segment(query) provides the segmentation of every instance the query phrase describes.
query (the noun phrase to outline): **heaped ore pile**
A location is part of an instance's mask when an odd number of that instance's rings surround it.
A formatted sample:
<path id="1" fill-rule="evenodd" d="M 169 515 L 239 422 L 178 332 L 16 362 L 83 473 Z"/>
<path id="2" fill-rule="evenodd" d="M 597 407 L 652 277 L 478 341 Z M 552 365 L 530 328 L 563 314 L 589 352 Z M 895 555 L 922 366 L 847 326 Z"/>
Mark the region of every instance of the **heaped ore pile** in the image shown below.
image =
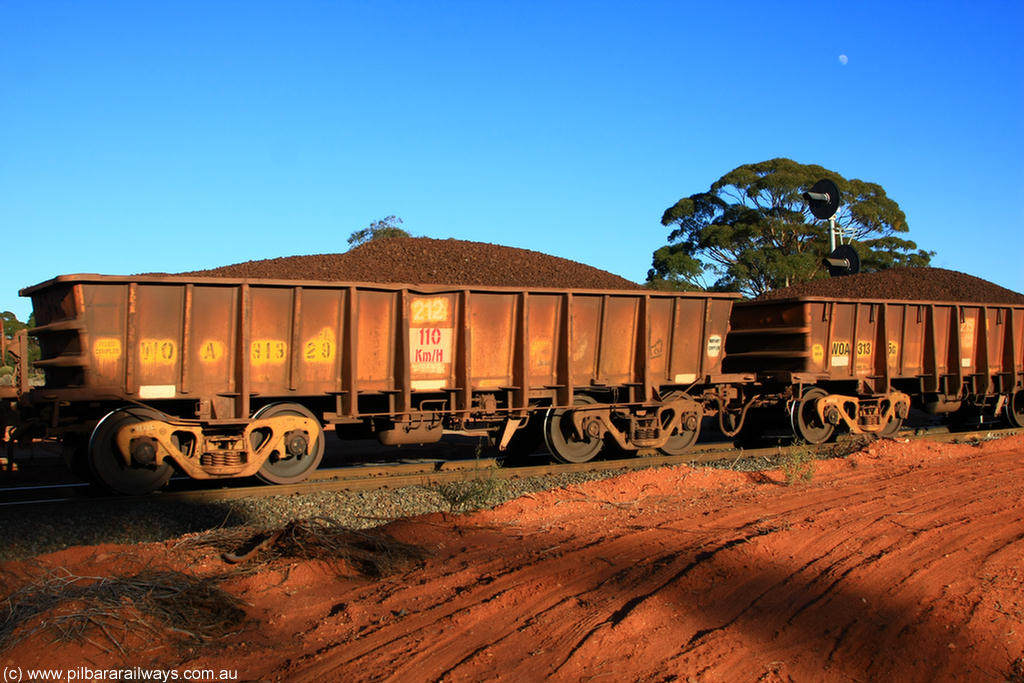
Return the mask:
<path id="1" fill-rule="evenodd" d="M 608 272 L 573 261 L 529 250 L 484 243 L 451 239 L 442 240 L 426 238 L 389 238 L 370 241 L 343 253 L 294 256 L 246 262 L 207 270 L 182 273 L 191 276 L 390 283 L 600 289 L 637 289 L 641 286 Z"/>
<path id="2" fill-rule="evenodd" d="M 971 275 L 945 269 L 921 267 L 904 267 L 882 271 L 808 281 L 786 288 L 775 289 L 757 297 L 758 301 L 811 297 L 822 297 L 840 299 L 884 300 L 917 300 L 1024 305 L 1024 295 Z"/>

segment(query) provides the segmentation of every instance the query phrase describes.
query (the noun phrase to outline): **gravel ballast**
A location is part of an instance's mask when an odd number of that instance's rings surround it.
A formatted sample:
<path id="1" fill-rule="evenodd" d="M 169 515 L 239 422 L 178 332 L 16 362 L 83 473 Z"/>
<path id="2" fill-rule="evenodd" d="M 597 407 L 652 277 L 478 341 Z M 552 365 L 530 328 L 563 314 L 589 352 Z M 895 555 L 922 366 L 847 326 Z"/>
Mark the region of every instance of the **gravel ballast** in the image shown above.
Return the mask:
<path id="1" fill-rule="evenodd" d="M 488 507 L 528 494 L 616 476 L 624 470 L 558 474 L 541 477 L 484 480 L 489 484 L 469 506 L 454 506 L 444 486 L 420 486 L 362 491 L 335 491 L 296 495 L 244 498 L 224 502 L 198 503 L 161 500 L 159 492 L 147 500 L 87 500 L 3 510 L 0 514 L 0 561 L 23 559 L 77 545 L 122 544 L 165 541 L 187 534 L 228 527 L 274 528 L 298 519 L 325 517 L 355 529 L 371 528 L 401 518 L 438 512 L 454 513 L 477 506 Z"/>

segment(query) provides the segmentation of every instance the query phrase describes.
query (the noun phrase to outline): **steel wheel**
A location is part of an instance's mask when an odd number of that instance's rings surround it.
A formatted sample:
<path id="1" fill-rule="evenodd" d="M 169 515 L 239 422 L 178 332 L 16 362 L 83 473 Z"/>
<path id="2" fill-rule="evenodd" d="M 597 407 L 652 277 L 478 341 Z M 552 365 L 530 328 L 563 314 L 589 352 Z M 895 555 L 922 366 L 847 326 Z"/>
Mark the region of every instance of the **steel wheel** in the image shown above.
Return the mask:
<path id="1" fill-rule="evenodd" d="M 828 396 L 827 392 L 817 387 L 812 387 L 806 391 L 801 399 L 792 403 L 791 410 L 791 423 L 796 436 L 810 444 L 818 444 L 823 443 L 831 437 L 834 431 L 834 426 L 820 419 L 817 412 L 817 401 Z"/>
<path id="2" fill-rule="evenodd" d="M 549 451 L 557 461 L 569 463 L 581 463 L 590 461 L 601 451 L 603 444 L 602 440 L 587 437 L 582 441 L 576 439 L 573 433 L 571 421 L 567 414 L 567 409 L 562 408 L 558 409 L 550 408 L 546 413 L 543 430 L 545 443 Z M 574 404 L 583 405 L 597 403 L 594 399 L 585 395 L 574 396 Z"/>
<path id="3" fill-rule="evenodd" d="M 1024 427 L 1024 390 L 1014 392 L 1009 396 L 1005 406 L 1005 417 L 1010 424 L 1015 427 Z"/>
<path id="4" fill-rule="evenodd" d="M 296 483 L 304 480 L 320 465 L 325 449 L 325 440 L 318 420 L 308 409 L 298 403 L 274 403 L 263 407 L 254 414 L 253 419 L 287 415 L 305 417 L 313 420 L 316 425 L 316 433 L 307 435 L 308 444 L 307 453 L 297 456 L 289 456 L 276 451 L 272 452 L 257 474 L 258 478 L 268 483 L 277 484 L 285 484 Z M 251 437 L 251 446 L 254 451 L 261 446 L 265 437 L 254 430 Z"/>
<path id="5" fill-rule="evenodd" d="M 877 434 L 880 437 L 888 438 L 896 435 L 904 423 L 904 419 L 899 417 L 894 414 L 890 420 Z"/>
<path id="6" fill-rule="evenodd" d="M 158 411 L 141 407 L 127 407 L 110 412 L 98 423 L 92 433 L 88 446 L 88 457 L 91 474 L 97 483 L 114 492 L 125 495 L 145 495 L 164 486 L 170 478 L 173 472 L 172 466 L 165 462 L 150 466 L 130 464 L 126 466 L 116 442 L 116 435 L 121 428 L 129 424 L 152 420 L 162 420 L 163 416 Z"/>
<path id="7" fill-rule="evenodd" d="M 695 444 L 699 436 L 702 420 L 702 416 L 698 416 L 696 428 L 692 430 L 681 430 L 669 437 L 665 444 L 658 449 L 661 453 L 671 456 L 683 455 Z M 679 398 L 681 394 L 672 393 L 665 397 L 666 402 Z"/>

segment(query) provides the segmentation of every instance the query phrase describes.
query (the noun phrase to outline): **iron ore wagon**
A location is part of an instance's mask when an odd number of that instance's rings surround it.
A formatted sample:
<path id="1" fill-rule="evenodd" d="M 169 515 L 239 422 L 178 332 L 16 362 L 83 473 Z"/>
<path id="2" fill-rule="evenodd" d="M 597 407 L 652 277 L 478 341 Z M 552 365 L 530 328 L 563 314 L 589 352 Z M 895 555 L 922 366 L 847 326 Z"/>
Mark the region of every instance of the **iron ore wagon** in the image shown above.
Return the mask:
<path id="1" fill-rule="evenodd" d="M 22 395 L 41 430 L 63 439 L 71 466 L 123 494 L 142 494 L 166 484 L 174 467 L 197 479 L 256 476 L 273 483 L 296 482 L 307 477 L 323 457 L 325 428 L 342 436 L 373 434 L 385 445 L 435 442 L 447 429 L 487 435 L 502 449 L 531 448 L 541 437 L 557 460 L 579 462 L 594 458 L 607 440 L 625 450 L 652 449 L 679 454 L 695 442 L 704 413 L 739 414 L 752 374 L 723 375 L 722 364 L 734 296 L 721 294 L 426 286 L 162 276 L 64 275 L 22 291 L 34 305 L 45 386 Z"/>

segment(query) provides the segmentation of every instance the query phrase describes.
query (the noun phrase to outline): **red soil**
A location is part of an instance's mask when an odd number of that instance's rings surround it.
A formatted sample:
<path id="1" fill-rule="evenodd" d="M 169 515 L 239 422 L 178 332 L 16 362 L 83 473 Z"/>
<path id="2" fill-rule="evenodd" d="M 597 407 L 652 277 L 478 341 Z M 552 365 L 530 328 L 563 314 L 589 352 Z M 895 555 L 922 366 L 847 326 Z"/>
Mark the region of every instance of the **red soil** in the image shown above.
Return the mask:
<path id="1" fill-rule="evenodd" d="M 518 499 L 496 509 L 461 516 L 435 515 L 396 522 L 387 529 L 396 538 L 428 547 L 433 556 L 420 568 L 379 580 L 337 575 L 319 562 L 278 561 L 254 576 L 229 578 L 224 586 L 247 602 L 248 623 L 217 647 L 174 651 L 146 632 L 125 637 L 126 655 L 95 633 L 90 642 L 52 646 L 39 634 L 0 654 L 6 666 L 155 666 L 238 670 L 239 680 L 304 682 L 335 681 L 694 681 L 709 682 L 778 681 L 1020 681 L 1024 665 L 1024 436 L 975 446 L 881 441 L 851 458 L 819 462 L 812 482 L 786 487 L 779 472 L 753 474 L 682 467 L 648 471 Z M 64 567 L 79 575 L 104 576 L 148 566 L 171 566 L 204 576 L 228 570 L 214 552 L 186 554 L 167 545 L 77 548 L 0 568 L 12 589 L 51 567 Z"/>

